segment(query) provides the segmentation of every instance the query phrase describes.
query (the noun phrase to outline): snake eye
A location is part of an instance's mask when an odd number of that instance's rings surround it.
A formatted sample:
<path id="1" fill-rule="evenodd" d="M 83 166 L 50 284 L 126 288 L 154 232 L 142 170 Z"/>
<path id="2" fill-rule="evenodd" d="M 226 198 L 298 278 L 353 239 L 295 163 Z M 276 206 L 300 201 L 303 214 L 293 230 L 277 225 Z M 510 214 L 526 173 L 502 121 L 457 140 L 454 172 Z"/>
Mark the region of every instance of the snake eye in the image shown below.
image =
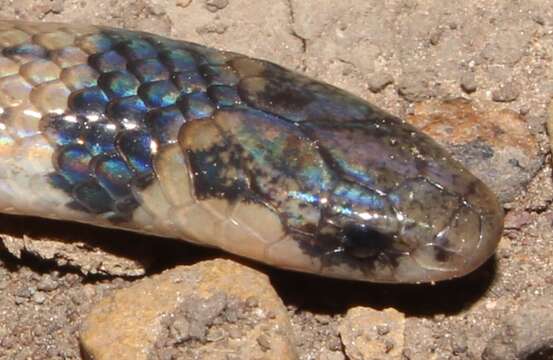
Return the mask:
<path id="1" fill-rule="evenodd" d="M 384 234 L 364 224 L 350 224 L 344 228 L 342 237 L 343 245 L 345 252 L 358 259 L 364 259 L 373 258 L 392 246 L 394 239 L 393 235 Z"/>

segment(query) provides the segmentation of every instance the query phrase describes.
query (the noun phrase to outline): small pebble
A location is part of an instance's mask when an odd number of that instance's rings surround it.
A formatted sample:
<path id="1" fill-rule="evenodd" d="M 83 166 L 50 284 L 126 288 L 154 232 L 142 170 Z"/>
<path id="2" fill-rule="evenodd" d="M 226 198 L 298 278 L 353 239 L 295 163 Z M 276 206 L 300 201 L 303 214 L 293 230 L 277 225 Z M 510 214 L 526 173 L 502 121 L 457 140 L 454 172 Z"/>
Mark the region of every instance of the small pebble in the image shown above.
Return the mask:
<path id="1" fill-rule="evenodd" d="M 429 40 L 431 44 L 435 46 L 436 45 L 438 44 L 442 36 L 444 30 L 438 29 L 432 33 Z"/>
<path id="2" fill-rule="evenodd" d="M 206 339 L 209 342 L 215 342 L 220 340 L 224 338 L 225 337 L 225 333 L 222 330 L 218 329 L 210 329 L 207 334 Z"/>
<path id="3" fill-rule="evenodd" d="M 370 91 L 374 93 L 377 93 L 383 90 L 389 85 L 393 83 L 393 78 L 390 74 L 386 73 L 374 73 L 368 80 L 368 86 Z"/>
<path id="4" fill-rule="evenodd" d="M 323 324 L 328 324 L 330 322 L 330 318 L 326 315 L 317 314 L 313 316 L 315 317 L 314 318 L 318 323 Z"/>
<path id="5" fill-rule="evenodd" d="M 519 114 L 523 116 L 527 115 L 530 111 L 530 108 L 526 105 L 522 105 L 520 109 L 519 110 Z"/>
<path id="6" fill-rule="evenodd" d="M 228 6 L 229 2 L 228 0 L 206 0 L 206 8 L 211 12 L 216 12 L 220 10 L 226 8 L 224 7 Z"/>
<path id="7" fill-rule="evenodd" d="M 59 284 L 59 283 L 49 277 L 43 277 L 37 285 L 37 289 L 43 291 L 52 291 L 58 288 Z"/>
<path id="8" fill-rule="evenodd" d="M 511 102 L 517 99 L 519 95 L 519 90 L 517 85 L 513 83 L 507 83 L 502 85 L 492 93 L 492 100 L 498 102 Z"/>
<path id="9" fill-rule="evenodd" d="M 208 34 L 212 33 L 219 34 L 219 35 L 225 33 L 228 27 L 226 24 L 218 23 L 211 23 L 206 25 L 198 28 L 197 28 L 196 32 L 199 34 Z"/>
<path id="10" fill-rule="evenodd" d="M 27 299 L 19 296 L 15 296 L 14 301 L 16 305 L 20 305 L 24 303 L 26 300 Z"/>
<path id="11" fill-rule="evenodd" d="M 392 351 L 394 349 L 395 345 L 393 341 L 387 340 L 385 341 L 384 342 L 385 352 L 388 353 Z"/>
<path id="12" fill-rule="evenodd" d="M 238 312 L 236 308 L 230 308 L 226 310 L 224 314 L 225 318 L 226 321 L 230 323 L 235 323 L 237 322 L 239 317 Z"/>
<path id="13" fill-rule="evenodd" d="M 271 345 L 269 339 L 266 335 L 260 335 L 257 339 L 258 344 L 259 344 L 263 351 L 267 351 L 271 349 Z"/>
<path id="14" fill-rule="evenodd" d="M 468 94 L 472 93 L 477 90 L 477 85 L 474 73 L 472 72 L 465 72 L 462 76 L 460 81 L 460 85 L 463 91 Z"/>
<path id="15" fill-rule="evenodd" d="M 390 332 L 390 328 L 389 325 L 385 324 L 383 325 L 378 325 L 377 327 L 377 331 L 378 335 L 383 336 L 389 333 Z"/>
<path id="16" fill-rule="evenodd" d="M 433 96 L 434 92 L 432 81 L 432 73 L 425 71 L 409 71 L 405 72 L 397 85 L 397 90 L 400 96 L 410 102 L 419 102 L 427 99 Z"/>
<path id="17" fill-rule="evenodd" d="M 22 287 L 16 292 L 16 296 L 18 297 L 25 298 L 31 298 L 36 292 L 36 288 L 32 287 Z"/>
<path id="18" fill-rule="evenodd" d="M 41 304 L 45 302 L 46 298 L 44 294 L 40 292 L 38 292 L 34 294 L 32 298 L 33 301 L 38 304 Z"/>

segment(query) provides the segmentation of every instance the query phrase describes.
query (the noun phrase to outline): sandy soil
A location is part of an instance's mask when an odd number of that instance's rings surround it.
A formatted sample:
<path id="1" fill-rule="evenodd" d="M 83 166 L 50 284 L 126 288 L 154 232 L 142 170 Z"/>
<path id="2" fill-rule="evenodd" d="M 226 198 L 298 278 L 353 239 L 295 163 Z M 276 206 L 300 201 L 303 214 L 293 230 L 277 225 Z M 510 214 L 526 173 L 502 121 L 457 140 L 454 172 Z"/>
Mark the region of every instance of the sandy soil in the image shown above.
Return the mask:
<path id="1" fill-rule="evenodd" d="M 553 1 L 474 0 L 459 2 L 436 0 L 138 0 L 63 1 L 0 0 L 0 17 L 32 20 L 87 22 L 149 31 L 271 60 L 349 90 L 399 116 L 411 114 L 414 102 L 432 99 L 467 98 L 479 106 L 513 110 L 522 115 L 534 139 L 540 145 L 540 154 L 529 164 L 518 169 L 500 168 L 505 181 L 514 176 L 518 180 L 501 196 L 508 210 L 505 235 L 494 259 L 466 278 L 432 286 L 388 286 L 336 281 L 264 268 L 287 306 L 292 319 L 302 359 L 345 359 L 335 328 L 348 308 L 359 305 L 381 308 L 393 307 L 407 315 L 404 359 L 501 359 L 502 346 L 514 335 L 502 335 L 507 321 L 525 313 L 540 301 L 553 302 L 553 208 L 553 186 L 544 124 L 547 118 L 547 105 L 553 92 Z M 0 251 L 0 359 L 80 359 L 76 334 L 83 317 L 94 303 L 112 289 L 125 286 L 134 279 L 119 277 L 85 276 L 71 268 L 37 260 L 30 256 L 18 260 Z M 152 273 L 178 263 L 189 263 L 223 254 L 153 238 L 143 238 L 154 243 Z M 21 232 L 29 230 L 47 236 L 60 224 L 48 221 L 2 217 L 0 222 Z M 84 234 L 101 239 L 129 237 L 118 232 L 64 224 L 64 236 L 77 239 Z M 527 354 L 524 358 L 549 359 L 548 355 L 533 357 Z"/>

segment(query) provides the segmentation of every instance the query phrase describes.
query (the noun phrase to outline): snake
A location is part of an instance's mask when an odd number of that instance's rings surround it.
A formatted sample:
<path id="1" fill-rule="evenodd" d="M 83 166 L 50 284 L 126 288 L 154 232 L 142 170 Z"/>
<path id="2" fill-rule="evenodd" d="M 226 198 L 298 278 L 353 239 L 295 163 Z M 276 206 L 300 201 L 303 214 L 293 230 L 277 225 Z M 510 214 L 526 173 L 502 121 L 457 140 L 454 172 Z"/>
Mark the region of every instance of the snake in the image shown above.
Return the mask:
<path id="1" fill-rule="evenodd" d="M 426 283 L 464 276 L 482 265 L 494 253 L 502 233 L 503 209 L 493 192 L 432 139 L 408 123 L 343 90 L 264 60 L 143 32 L 91 25 L 1 20 L 0 25 L 0 213 L 77 222 L 176 239 L 216 248 L 275 267 L 333 278 L 384 283 Z"/>

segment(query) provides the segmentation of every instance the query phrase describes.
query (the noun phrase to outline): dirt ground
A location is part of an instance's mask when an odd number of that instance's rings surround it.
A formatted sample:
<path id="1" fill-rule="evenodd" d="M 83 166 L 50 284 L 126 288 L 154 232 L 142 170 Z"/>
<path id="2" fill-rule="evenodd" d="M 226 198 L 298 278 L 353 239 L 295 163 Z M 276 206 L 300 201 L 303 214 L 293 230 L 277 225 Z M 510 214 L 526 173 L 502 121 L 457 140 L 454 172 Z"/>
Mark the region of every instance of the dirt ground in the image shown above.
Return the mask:
<path id="1" fill-rule="evenodd" d="M 472 0 L 460 2 L 437 0 L 130 0 L 49 0 L 0 0 L 0 17 L 30 20 L 93 23 L 148 31 L 267 59 L 346 89 L 403 118 L 414 111 L 414 103 L 431 99 L 446 100 L 462 97 L 483 108 L 509 109 L 521 116 L 529 130 L 528 141 L 538 145 L 535 157 L 509 167 L 492 162 L 480 173 L 499 194 L 507 210 L 505 234 L 495 257 L 480 269 L 465 278 L 435 285 L 411 286 L 378 285 L 331 280 L 255 266 L 267 273 L 291 315 L 301 359 L 346 359 L 335 327 L 349 308 L 360 305 L 380 309 L 392 307 L 407 315 L 403 359 L 507 359 L 513 347 L 524 348 L 517 358 L 552 359 L 553 333 L 548 334 L 549 343 L 524 343 L 525 331 L 540 328 L 540 309 L 553 303 L 553 185 L 545 124 L 548 117 L 547 106 L 553 93 L 553 0 Z M 19 260 L 0 250 L 0 359 L 81 359 L 77 336 L 81 321 L 93 304 L 113 289 L 125 286 L 135 278 L 83 274 L 74 268 L 26 256 Z M 46 237 L 61 231 L 64 237 L 78 239 L 83 237 L 120 242 L 134 248 L 136 243 L 151 242 L 151 274 L 176 265 L 226 255 L 169 241 L 84 226 L 55 222 L 2 216 L 0 231 L 21 236 L 30 232 Z M 535 315 L 527 321 L 519 320 L 530 313 Z"/>

